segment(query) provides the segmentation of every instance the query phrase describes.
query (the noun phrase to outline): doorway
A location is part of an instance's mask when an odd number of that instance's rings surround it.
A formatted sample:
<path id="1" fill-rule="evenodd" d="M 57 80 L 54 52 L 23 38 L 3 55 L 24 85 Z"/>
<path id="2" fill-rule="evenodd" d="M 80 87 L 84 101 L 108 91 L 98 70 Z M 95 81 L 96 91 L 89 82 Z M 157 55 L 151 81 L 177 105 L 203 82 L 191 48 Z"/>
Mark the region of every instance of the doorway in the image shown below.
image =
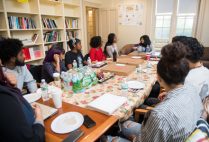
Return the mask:
<path id="1" fill-rule="evenodd" d="M 99 9 L 97 8 L 90 7 L 86 7 L 86 15 L 87 31 L 87 36 L 88 50 L 90 49 L 90 44 L 89 46 L 90 40 L 93 36 L 97 36 L 99 31 L 98 28 L 99 30 Z"/>

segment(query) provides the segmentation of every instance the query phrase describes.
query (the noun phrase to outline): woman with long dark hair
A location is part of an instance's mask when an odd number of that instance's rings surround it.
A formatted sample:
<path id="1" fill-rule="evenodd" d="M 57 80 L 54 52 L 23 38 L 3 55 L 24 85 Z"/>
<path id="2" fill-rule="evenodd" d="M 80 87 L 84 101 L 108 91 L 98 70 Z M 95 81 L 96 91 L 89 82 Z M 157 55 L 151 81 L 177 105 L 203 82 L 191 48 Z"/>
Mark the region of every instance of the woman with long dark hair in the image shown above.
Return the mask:
<path id="1" fill-rule="evenodd" d="M 4 74 L 2 70 L 2 66 L 0 66 L 0 111 L 1 115 L 0 120 L 0 137 L 1 141 L 8 142 L 27 142 L 31 141 L 36 142 L 44 142 L 45 140 L 45 131 L 40 107 L 36 105 L 35 105 L 33 109 L 30 104 L 26 101 L 22 95 L 20 90 L 19 89 L 15 87 L 15 81 L 10 77 Z"/>
<path id="2" fill-rule="evenodd" d="M 105 45 L 104 49 L 104 53 L 106 56 L 107 57 L 113 58 L 111 57 L 113 57 L 113 53 L 116 52 L 118 56 L 118 51 L 116 43 L 117 42 L 117 38 L 115 34 L 114 33 L 110 33 L 108 36 L 108 40 Z"/>
<path id="3" fill-rule="evenodd" d="M 135 47 L 134 48 L 140 52 L 151 52 L 153 49 L 151 42 L 151 41 L 148 35 L 144 35 L 140 37 L 140 43 L 135 45 Z"/>

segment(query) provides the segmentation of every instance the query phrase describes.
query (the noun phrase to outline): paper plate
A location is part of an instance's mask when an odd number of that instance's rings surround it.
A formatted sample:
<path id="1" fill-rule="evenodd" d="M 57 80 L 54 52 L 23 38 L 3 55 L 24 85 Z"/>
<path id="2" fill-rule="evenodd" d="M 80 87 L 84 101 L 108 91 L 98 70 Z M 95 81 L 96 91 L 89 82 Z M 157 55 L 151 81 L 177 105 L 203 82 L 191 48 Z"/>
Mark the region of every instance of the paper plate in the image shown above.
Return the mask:
<path id="1" fill-rule="evenodd" d="M 128 84 L 128 88 L 135 89 L 143 89 L 145 86 L 145 84 L 138 81 L 128 81 L 127 84 Z"/>
<path id="2" fill-rule="evenodd" d="M 40 99 L 41 97 L 41 93 L 33 93 L 29 94 L 22 96 L 30 103 L 32 103 Z"/>
<path id="3" fill-rule="evenodd" d="M 54 119 L 51 125 L 51 127 L 52 131 L 56 133 L 63 134 L 68 133 L 77 129 L 83 124 L 84 120 L 84 119 L 83 115 L 77 112 L 69 112 L 65 113 L 61 115 Z"/>

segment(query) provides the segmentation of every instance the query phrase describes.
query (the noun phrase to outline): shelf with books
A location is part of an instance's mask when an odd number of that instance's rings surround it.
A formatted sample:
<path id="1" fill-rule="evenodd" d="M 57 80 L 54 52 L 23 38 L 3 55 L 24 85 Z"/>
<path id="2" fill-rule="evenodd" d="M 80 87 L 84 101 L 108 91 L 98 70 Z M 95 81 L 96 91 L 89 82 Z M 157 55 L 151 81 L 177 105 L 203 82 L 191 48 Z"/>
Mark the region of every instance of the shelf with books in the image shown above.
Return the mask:
<path id="1" fill-rule="evenodd" d="M 47 31 L 43 33 L 43 39 L 44 43 L 45 43 L 53 42 L 62 41 L 63 37 L 63 32 L 61 31 Z"/>
<path id="2" fill-rule="evenodd" d="M 20 13 L 29 13 L 27 14 L 39 13 L 39 9 L 38 2 L 37 0 L 29 0 L 29 1 L 24 3 L 18 2 L 15 0 L 3 0 L 5 1 L 5 5 L 7 12 Z"/>
<path id="3" fill-rule="evenodd" d="M 23 43 L 23 45 L 32 45 L 40 43 L 44 43 L 43 42 L 41 35 L 41 31 L 26 31 L 22 32 L 10 32 L 10 34 L 12 38 L 16 38 L 20 39 Z"/>
<path id="4" fill-rule="evenodd" d="M 53 29 L 64 29 L 64 27 L 63 20 L 64 22 L 63 17 L 59 17 L 45 16 L 41 16 L 42 27 L 44 30 Z"/>
<path id="5" fill-rule="evenodd" d="M 61 15 L 62 17 L 63 13 L 63 6 L 61 2 L 52 2 L 48 0 L 39 0 L 40 2 L 40 13 L 43 15 Z"/>
<path id="6" fill-rule="evenodd" d="M 65 26 L 68 30 L 68 28 L 73 29 L 78 29 L 79 27 L 79 19 L 75 18 L 65 18 Z"/>
<path id="7" fill-rule="evenodd" d="M 22 49 L 23 53 L 25 57 L 26 62 L 27 61 L 34 60 L 38 59 L 43 58 L 44 54 L 44 52 L 42 48 L 42 46 L 40 46 L 36 45 L 36 46 L 27 47 L 27 46 Z"/>
<path id="8" fill-rule="evenodd" d="M 25 48 L 35 46 L 44 44 L 42 43 L 32 43 L 30 44 L 24 45 L 23 47 Z"/>
<path id="9" fill-rule="evenodd" d="M 8 15 L 8 19 L 9 29 L 28 30 L 29 28 L 29 30 L 36 29 L 38 30 L 40 28 L 39 17 L 38 15 L 31 15 L 23 14 L 9 13 Z"/>
<path id="10" fill-rule="evenodd" d="M 46 42 L 44 43 L 45 45 L 48 44 L 59 43 L 66 42 L 64 41 L 54 41 L 50 42 Z"/>
<path id="11" fill-rule="evenodd" d="M 74 31 L 66 30 L 66 41 L 67 41 L 72 38 L 79 38 L 80 40 L 80 36 L 79 31 L 74 30 L 76 31 Z"/>
<path id="12" fill-rule="evenodd" d="M 39 31 L 41 29 L 8 29 L 12 32 L 17 32 L 22 31 L 20 32 L 25 31 Z"/>

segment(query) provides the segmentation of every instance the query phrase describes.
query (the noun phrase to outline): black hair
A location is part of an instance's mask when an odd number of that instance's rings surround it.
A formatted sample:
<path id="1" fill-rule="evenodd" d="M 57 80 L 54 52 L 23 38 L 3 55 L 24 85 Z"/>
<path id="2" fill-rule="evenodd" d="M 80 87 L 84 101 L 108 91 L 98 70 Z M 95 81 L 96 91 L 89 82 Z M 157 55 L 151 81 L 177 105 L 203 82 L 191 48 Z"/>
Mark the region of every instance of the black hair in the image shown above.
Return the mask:
<path id="1" fill-rule="evenodd" d="M 71 50 L 73 50 L 77 44 L 81 43 L 81 40 L 76 38 L 73 38 L 69 40 L 68 43 L 69 46 Z"/>
<path id="2" fill-rule="evenodd" d="M 196 38 L 183 36 L 177 36 L 172 39 L 176 39 L 174 41 L 178 41 L 184 44 L 187 48 L 187 53 L 186 58 L 193 63 L 194 63 L 198 62 L 203 55 L 204 51 L 204 48 L 202 44 L 200 44 Z M 173 42 L 173 40 L 171 41 Z"/>
<path id="3" fill-rule="evenodd" d="M 147 47 L 147 45 L 151 45 L 151 41 L 148 35 L 144 35 L 140 37 L 140 40 L 141 41 L 141 39 L 145 40 L 144 41 L 144 43 L 143 44 L 141 42 L 140 42 L 141 45 L 145 47 Z"/>
<path id="4" fill-rule="evenodd" d="M 56 49 L 61 51 L 63 55 L 64 53 L 65 55 L 65 50 L 61 44 L 57 43 L 54 44 L 53 43 L 50 49 Z"/>
<path id="5" fill-rule="evenodd" d="M 96 36 L 92 37 L 90 41 L 90 45 L 92 48 L 96 48 L 101 46 L 102 45 L 102 41 L 101 36 Z"/>
<path id="6" fill-rule="evenodd" d="M 114 33 L 110 33 L 108 36 L 108 40 L 105 45 L 104 49 L 104 53 L 107 57 L 108 54 L 106 50 L 107 46 L 109 46 L 113 44 L 114 43 L 114 39 L 116 35 Z"/>
<path id="7" fill-rule="evenodd" d="M 162 56 L 157 66 L 157 72 L 158 74 L 168 85 L 184 83 L 186 77 L 189 71 L 189 65 L 186 59 L 185 58 L 187 50 L 186 49 L 185 45 L 179 42 L 174 42 L 163 47 L 161 51 Z"/>
<path id="8" fill-rule="evenodd" d="M 23 44 L 20 40 L 16 39 L 8 38 L 1 38 L 0 43 L 0 58 L 2 62 L 2 64 L 4 64 L 8 62 L 9 62 L 12 57 L 17 57 L 18 53 L 21 51 L 22 51 Z"/>

